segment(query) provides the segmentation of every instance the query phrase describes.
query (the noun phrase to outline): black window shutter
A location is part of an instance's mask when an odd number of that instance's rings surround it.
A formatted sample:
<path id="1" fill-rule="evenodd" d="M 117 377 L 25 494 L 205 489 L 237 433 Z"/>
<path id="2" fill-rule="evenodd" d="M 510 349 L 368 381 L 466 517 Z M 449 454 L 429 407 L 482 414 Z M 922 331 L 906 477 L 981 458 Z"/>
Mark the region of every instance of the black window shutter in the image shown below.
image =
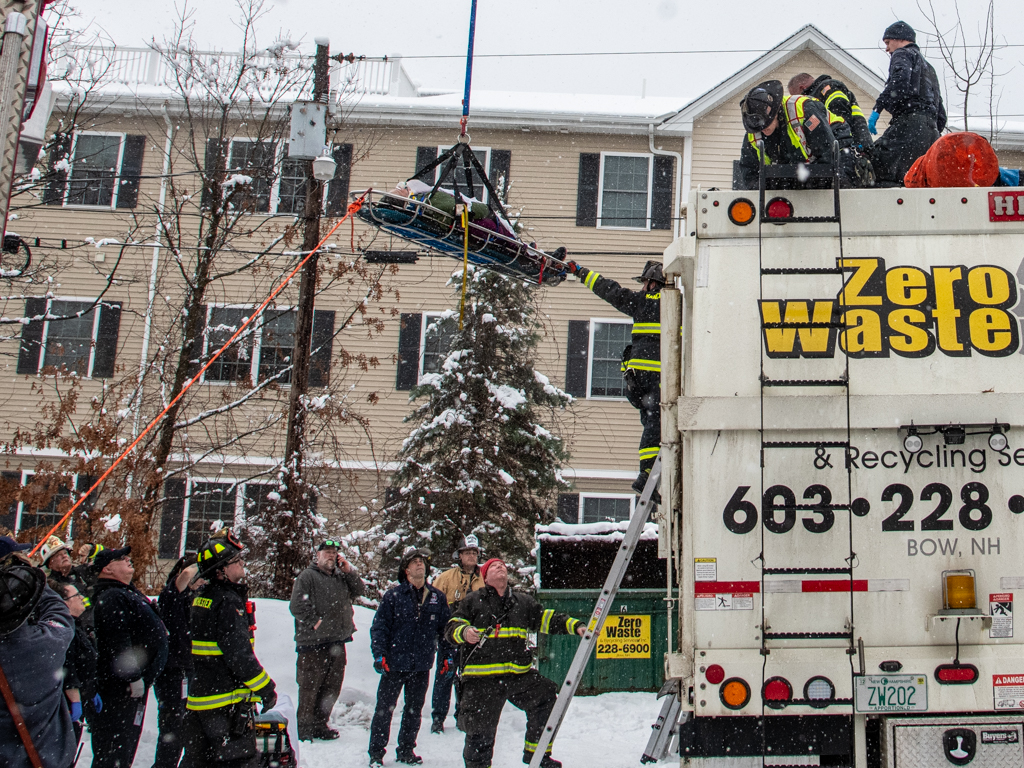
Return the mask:
<path id="1" fill-rule="evenodd" d="M 121 302 L 103 302 L 99 307 L 100 314 L 95 349 L 92 378 L 107 378 L 113 376 L 116 356 L 121 314 Z"/>
<path id="2" fill-rule="evenodd" d="M 511 150 L 492 149 L 490 153 L 490 163 L 489 180 L 504 202 L 507 194 L 509 182 L 511 159 Z"/>
<path id="3" fill-rule="evenodd" d="M 18 503 L 15 495 L 21 485 L 21 472 L 17 471 L 4 471 L 0 473 L 4 486 L 4 493 L 13 499 L 8 505 L 6 511 L 0 515 L 0 526 L 6 529 L 9 534 L 13 535 L 16 522 Z"/>
<path id="4" fill-rule="evenodd" d="M 596 227 L 597 223 L 599 182 L 601 161 L 600 153 L 581 153 L 579 163 L 578 189 L 576 222 L 576 226 L 587 227 Z"/>
<path id="5" fill-rule="evenodd" d="M 308 387 L 325 387 L 329 386 L 335 319 L 336 311 L 326 310 L 314 310 L 311 343 L 311 352 L 308 379 Z"/>
<path id="6" fill-rule="evenodd" d="M 400 328 L 397 371 L 396 378 L 396 390 L 410 390 L 417 384 L 419 369 L 420 345 L 422 322 L 422 315 L 418 313 L 403 313 L 400 317 Z"/>
<path id="7" fill-rule="evenodd" d="M 656 230 L 672 230 L 674 189 L 673 187 L 675 158 L 667 156 L 654 156 L 654 173 L 652 189 L 651 216 L 651 229 Z"/>
<path id="8" fill-rule="evenodd" d="M 23 326 L 17 369 L 17 374 L 28 374 L 33 375 L 38 373 L 42 348 L 42 337 L 44 321 L 36 319 Z M 25 316 L 29 318 L 45 314 L 48 300 L 44 298 L 28 298 L 26 302 Z"/>
<path id="9" fill-rule="evenodd" d="M 346 213 L 350 186 L 350 178 L 353 148 L 353 144 L 340 144 L 334 146 L 333 155 L 336 165 L 334 176 L 328 187 L 326 203 L 326 215 L 331 216 L 342 216 Z"/>
<path id="10" fill-rule="evenodd" d="M 218 173 L 226 169 L 229 146 L 227 140 L 207 139 L 204 160 L 204 172 L 202 182 L 201 208 L 208 209 L 210 204 L 210 192 L 209 185 Z"/>
<path id="11" fill-rule="evenodd" d="M 178 558 L 184 519 L 184 513 L 186 489 L 186 481 L 182 479 L 167 479 L 164 484 L 164 500 L 162 505 L 160 535 L 159 540 L 159 558 Z"/>
<path id="12" fill-rule="evenodd" d="M 569 320 L 565 391 L 574 396 L 585 397 L 587 393 L 587 383 L 589 364 L 589 321 Z"/>
<path id="13" fill-rule="evenodd" d="M 135 208 L 138 202 L 139 187 L 142 167 L 145 143 L 145 136 L 141 135 L 126 135 L 117 197 L 116 208 L 123 209 Z"/>
<path id="14" fill-rule="evenodd" d="M 437 146 L 422 147 L 417 147 L 416 168 L 416 174 L 436 160 L 440 154 Z M 433 183 L 433 177 L 430 180 L 424 179 L 424 183 Z"/>
<path id="15" fill-rule="evenodd" d="M 575 524 L 579 522 L 580 499 L 579 494 L 562 493 L 558 495 L 557 506 L 557 517 L 564 523 Z"/>
<path id="16" fill-rule="evenodd" d="M 201 368 L 204 350 L 205 334 L 207 319 L 207 304 L 200 304 L 198 309 L 199 315 L 199 319 L 195 336 L 191 339 L 184 342 L 190 346 L 188 372 L 189 377 L 195 376 Z"/>
<path id="17" fill-rule="evenodd" d="M 73 134 L 69 133 L 56 134 L 49 152 L 48 179 L 43 196 L 43 203 L 49 205 L 62 205 L 64 197 L 69 173 L 65 170 L 55 170 L 56 164 L 62 160 L 70 160 L 70 152 L 72 144 Z"/>

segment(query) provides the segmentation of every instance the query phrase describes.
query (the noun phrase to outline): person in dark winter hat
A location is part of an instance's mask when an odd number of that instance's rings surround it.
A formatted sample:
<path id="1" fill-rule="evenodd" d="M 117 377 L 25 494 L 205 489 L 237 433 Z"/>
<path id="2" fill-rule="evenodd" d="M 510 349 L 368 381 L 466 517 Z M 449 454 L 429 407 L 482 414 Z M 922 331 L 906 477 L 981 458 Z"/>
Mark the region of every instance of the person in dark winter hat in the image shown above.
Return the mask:
<path id="1" fill-rule="evenodd" d="M 62 668 L 68 648 L 74 637 L 73 619 L 63 600 L 47 585 L 44 573 L 23 560 L 10 537 L 0 537 L 0 550 L 6 550 L 6 557 L 0 559 L 0 665 L 9 683 L 15 707 L 26 725 L 32 745 L 46 768 L 61 768 L 72 765 L 75 757 L 76 739 L 68 707 L 62 689 Z M 31 768 L 33 763 L 15 726 L 11 708 L 4 697 L 0 697 L 0 764 L 6 768 Z"/>
<path id="2" fill-rule="evenodd" d="M 491 764 L 497 727 L 504 704 L 508 701 L 528 714 L 523 762 L 530 763 L 536 751 L 541 734 L 557 698 L 557 685 L 533 668 L 533 651 L 527 639 L 531 632 L 554 634 L 585 634 L 585 625 L 574 618 L 542 607 L 532 596 L 511 590 L 507 566 L 500 558 L 491 558 L 481 568 L 486 586 L 465 598 L 447 625 L 446 634 L 448 641 L 464 647 L 463 686 L 460 723 L 466 734 L 463 756 L 466 768 L 488 768 Z M 550 757 L 550 744 L 541 761 L 542 768 L 561 768 L 561 763 Z"/>
<path id="3" fill-rule="evenodd" d="M 643 430 L 639 446 L 639 474 L 631 487 L 637 494 L 642 493 L 651 470 L 660 451 L 661 427 L 660 398 L 660 329 L 660 299 L 665 280 L 661 264 L 653 260 L 646 263 L 640 275 L 634 279 L 644 287 L 638 291 L 633 291 L 591 269 L 579 265 L 574 261 L 566 262 L 567 271 L 577 277 L 585 287 L 619 311 L 633 319 L 631 342 L 622 364 L 623 376 L 630 403 L 639 410 Z M 654 496 L 656 504 L 660 497 Z"/>
<path id="4" fill-rule="evenodd" d="M 158 598 L 160 613 L 168 632 L 169 648 L 167 663 L 152 687 L 158 703 L 158 737 L 153 768 L 177 768 L 184 748 L 184 722 L 187 698 L 187 681 L 192 672 L 191 636 L 189 626 L 191 605 L 195 591 L 205 585 L 205 580 L 198 577 L 198 566 L 194 555 L 185 555 L 178 560 L 168 575 L 163 589 Z"/>
<path id="5" fill-rule="evenodd" d="M 890 60 L 888 79 L 874 106 L 868 121 L 869 130 L 873 134 L 877 133 L 876 125 L 882 111 L 888 111 L 892 119 L 885 132 L 875 143 L 872 160 L 879 181 L 889 186 L 901 186 L 906 173 L 917 159 L 926 153 L 945 128 L 947 118 L 941 94 L 941 87 L 935 70 L 924 57 L 916 43 L 916 33 L 906 22 L 896 21 L 883 32 L 883 41 Z"/>
<path id="6" fill-rule="evenodd" d="M 350 642 L 355 631 L 353 602 L 364 594 L 364 584 L 353 566 L 340 554 L 341 542 L 328 538 L 318 545 L 314 562 L 297 577 L 293 585 L 289 607 L 295 621 L 295 638 L 297 653 L 297 677 L 299 692 L 297 727 L 300 740 L 335 739 L 340 734 L 328 725 L 329 717 L 341 691 L 347 662 L 346 644 Z"/>
<path id="7" fill-rule="evenodd" d="M 131 583 L 134 574 L 130 547 L 107 549 L 96 556 L 98 579 L 93 601 L 98 655 L 98 692 L 102 697 L 103 709 L 90 718 L 94 756 L 92 768 L 130 768 L 134 759 L 143 725 L 149 689 L 164 667 L 168 652 L 168 634 L 153 604 Z"/>
<path id="8" fill-rule="evenodd" d="M 98 655 L 94 632 L 81 621 L 86 609 L 84 596 L 74 584 L 52 580 L 48 584 L 63 600 L 74 620 L 75 635 L 64 659 L 63 676 L 63 687 L 74 726 L 77 741 L 81 739 L 83 717 L 93 718 L 93 713 L 102 711 L 102 697 L 96 692 Z"/>
<path id="9" fill-rule="evenodd" d="M 445 594 L 450 611 L 454 611 L 464 597 L 485 585 L 478 562 L 482 552 L 477 536 L 471 534 L 462 538 L 454 554 L 457 565 L 443 573 L 433 581 L 433 586 Z M 431 733 L 443 733 L 451 701 L 451 694 L 454 686 L 456 696 L 455 718 L 458 722 L 459 709 L 458 702 L 461 686 L 456 674 L 458 663 L 458 648 L 441 639 L 439 643 L 432 696 L 432 720 Z"/>
<path id="10" fill-rule="evenodd" d="M 370 733 L 369 754 L 371 767 L 381 767 L 389 740 L 392 716 L 400 694 L 404 691 L 404 707 L 396 754 L 397 761 L 409 765 L 418 765 L 423 761 L 414 751 L 424 703 L 437 647 L 450 615 L 445 594 L 426 582 L 429 567 L 429 552 L 412 548 L 402 557 L 397 576 L 399 584 L 388 590 L 382 598 L 371 626 L 370 637 L 375 670 L 381 675 Z"/>
<path id="11" fill-rule="evenodd" d="M 19 552 L 23 553 L 32 550 L 32 544 L 23 544 L 19 543 L 9 536 L 0 536 L 0 560 L 15 552 Z"/>

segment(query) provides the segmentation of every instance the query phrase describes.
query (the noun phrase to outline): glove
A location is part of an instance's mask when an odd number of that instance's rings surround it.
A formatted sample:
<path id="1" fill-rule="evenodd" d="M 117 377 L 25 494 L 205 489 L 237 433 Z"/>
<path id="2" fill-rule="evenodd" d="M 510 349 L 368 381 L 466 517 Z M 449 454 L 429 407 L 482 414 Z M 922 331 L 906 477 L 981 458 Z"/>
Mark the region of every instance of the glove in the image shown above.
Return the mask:
<path id="1" fill-rule="evenodd" d="M 379 657 L 375 658 L 373 666 L 375 671 L 379 674 L 386 672 L 391 672 L 388 666 L 384 655 Z"/>
<path id="2" fill-rule="evenodd" d="M 83 713 L 81 701 L 75 701 L 70 703 L 70 713 L 72 721 L 77 722 L 81 721 Z"/>
<path id="3" fill-rule="evenodd" d="M 455 671 L 455 663 L 453 657 L 446 657 L 443 661 L 438 671 L 438 675 L 446 677 L 453 675 Z"/>
<path id="4" fill-rule="evenodd" d="M 868 120 L 868 126 L 869 132 L 873 135 L 877 135 L 877 131 L 876 124 L 881 114 L 873 110 Z"/>
<path id="5" fill-rule="evenodd" d="M 274 708 L 277 702 L 276 686 L 272 683 L 268 686 L 269 690 L 260 694 L 261 701 L 262 705 L 261 709 L 261 713 L 265 713 Z"/>
<path id="6" fill-rule="evenodd" d="M 572 261 L 568 261 L 565 265 L 566 270 L 571 274 L 575 274 L 579 271 L 580 267 L 576 262 Z"/>
<path id="7" fill-rule="evenodd" d="M 145 693 L 145 683 L 141 678 L 133 681 L 129 684 L 130 692 L 130 697 L 134 699 L 142 698 Z"/>
<path id="8" fill-rule="evenodd" d="M 98 693 L 92 698 L 92 702 L 95 712 L 99 713 L 102 712 L 103 706 L 103 702 L 101 697 Z"/>

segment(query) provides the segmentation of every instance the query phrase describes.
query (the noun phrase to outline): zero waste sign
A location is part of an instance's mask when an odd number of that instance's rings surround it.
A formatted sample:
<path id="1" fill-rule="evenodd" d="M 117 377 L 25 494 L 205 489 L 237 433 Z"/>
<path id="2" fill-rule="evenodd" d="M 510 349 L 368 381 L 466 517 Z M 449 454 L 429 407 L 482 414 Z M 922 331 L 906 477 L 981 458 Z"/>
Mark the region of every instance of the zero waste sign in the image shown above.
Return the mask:
<path id="1" fill-rule="evenodd" d="M 651 615 L 610 615 L 602 630 L 597 646 L 596 657 L 610 659 L 636 659 L 651 658 Z"/>

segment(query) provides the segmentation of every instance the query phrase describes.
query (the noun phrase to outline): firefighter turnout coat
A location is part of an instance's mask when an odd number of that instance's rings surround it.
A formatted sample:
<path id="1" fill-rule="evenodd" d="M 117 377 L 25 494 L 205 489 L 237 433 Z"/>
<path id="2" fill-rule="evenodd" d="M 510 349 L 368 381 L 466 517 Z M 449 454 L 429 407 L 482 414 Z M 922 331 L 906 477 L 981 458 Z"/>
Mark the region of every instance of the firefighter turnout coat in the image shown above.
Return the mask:
<path id="1" fill-rule="evenodd" d="M 256 657 L 253 648 L 253 637 L 246 608 L 247 588 L 244 584 L 235 584 L 223 579 L 213 579 L 200 590 L 192 601 L 190 624 L 192 643 L 193 672 L 189 679 L 187 709 L 200 712 L 209 711 L 268 696 L 275 691 L 275 685 Z"/>
<path id="2" fill-rule="evenodd" d="M 533 597 L 507 588 L 504 596 L 499 595 L 494 587 L 486 586 L 463 599 L 446 627 L 446 640 L 460 646 L 467 644 L 463 633 L 469 627 L 475 627 L 485 639 L 474 647 L 466 648 L 462 678 L 472 678 L 527 673 L 532 669 L 533 653 L 528 641 L 528 632 L 538 632 L 552 634 L 574 634 L 579 624 L 578 620 L 543 607 Z"/>
<path id="3" fill-rule="evenodd" d="M 621 312 L 633 318 L 631 341 L 632 349 L 631 357 L 624 361 L 625 368 L 640 371 L 650 371 L 660 374 L 661 369 L 660 356 L 660 292 L 654 293 L 630 290 L 590 269 L 580 266 L 576 276 L 589 290 Z"/>

